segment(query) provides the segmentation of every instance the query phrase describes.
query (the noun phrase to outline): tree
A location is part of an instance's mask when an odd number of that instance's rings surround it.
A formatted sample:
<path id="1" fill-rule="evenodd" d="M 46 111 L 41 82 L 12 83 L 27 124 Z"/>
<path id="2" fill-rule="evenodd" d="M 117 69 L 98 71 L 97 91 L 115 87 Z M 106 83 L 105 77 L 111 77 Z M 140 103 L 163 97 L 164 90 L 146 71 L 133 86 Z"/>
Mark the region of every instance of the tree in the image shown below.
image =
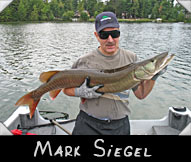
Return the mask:
<path id="1" fill-rule="evenodd" d="M 3 11 L 0 17 L 0 21 L 4 21 L 5 22 L 13 20 L 12 19 L 12 9 L 11 8 L 7 8 L 7 9 Z"/>
<path id="2" fill-rule="evenodd" d="M 30 19 L 32 21 L 38 21 L 39 19 L 38 10 L 35 4 L 33 7 L 33 11 L 31 12 Z"/>
<path id="3" fill-rule="evenodd" d="M 43 5 L 45 6 L 41 9 L 41 13 L 40 20 L 49 20 L 50 19 L 49 16 L 50 6 L 48 5 Z"/>
<path id="4" fill-rule="evenodd" d="M 180 22 L 184 22 L 185 18 L 184 19 L 184 14 L 181 10 L 178 15 L 177 21 L 178 20 Z"/>
<path id="5" fill-rule="evenodd" d="M 25 20 L 26 20 L 27 11 L 26 10 L 25 6 L 23 2 L 23 0 L 20 0 L 20 2 L 18 8 L 18 20 L 22 21 Z"/>
<path id="6" fill-rule="evenodd" d="M 151 4 L 148 3 L 150 2 L 143 0 L 139 0 L 139 17 L 143 18 L 147 18 L 148 16 L 151 12 L 150 7 L 151 9 Z"/>
<path id="7" fill-rule="evenodd" d="M 100 0 L 52 0 L 48 4 L 48 0 L 14 0 L 4 11 L 0 13 L 0 21 L 19 21 L 32 20 L 30 21 L 46 20 L 46 21 L 58 19 L 60 20 L 65 19 L 69 20 L 73 14 L 77 12 L 81 14 L 81 20 L 86 20 L 89 18 L 88 15 L 96 17 L 100 13 L 104 11 L 110 11 L 115 13 L 118 18 L 122 18 L 122 13 L 124 18 L 148 18 L 148 15 L 151 15 L 151 18 L 155 18 L 160 17 L 166 20 L 181 21 L 185 20 L 185 9 L 177 3 L 174 7 L 174 0 L 109 0 L 104 3 Z"/>
<path id="8" fill-rule="evenodd" d="M 104 10 L 106 11 L 110 11 L 115 13 L 116 15 L 116 10 L 117 10 L 116 6 L 116 2 L 118 1 L 115 0 L 109 0 L 111 1 L 107 1 L 106 5 Z"/>
<path id="9" fill-rule="evenodd" d="M 64 19 L 62 20 L 70 21 L 74 16 L 74 11 L 68 11 L 64 13 L 62 17 Z"/>
<path id="10" fill-rule="evenodd" d="M 126 0 L 117 0 L 119 1 L 115 1 L 116 8 L 115 6 L 116 10 L 115 8 L 116 16 L 120 18 L 122 17 L 122 13 L 125 13 L 126 11 Z"/>
<path id="11" fill-rule="evenodd" d="M 132 16 L 132 9 L 131 11 L 132 4 L 132 0 L 126 0 L 125 5 L 126 10 L 125 8 L 126 19 L 127 18 L 131 18 Z"/>
<path id="12" fill-rule="evenodd" d="M 97 0 L 86 0 L 86 8 L 85 9 L 89 12 L 90 16 L 90 17 L 94 16 L 95 9 L 96 3 L 97 5 Z"/>
<path id="13" fill-rule="evenodd" d="M 77 11 L 79 0 L 72 0 L 72 9 L 74 12 L 78 12 Z"/>
<path id="14" fill-rule="evenodd" d="M 84 0 L 80 1 L 77 8 L 78 8 L 79 13 L 82 13 L 84 10 Z"/>
<path id="15" fill-rule="evenodd" d="M 88 12 L 81 12 L 80 19 L 80 20 L 85 21 L 87 21 L 89 18 L 88 14 L 86 13 Z"/>
<path id="16" fill-rule="evenodd" d="M 161 0 L 163 1 L 161 2 L 159 10 L 160 16 L 163 20 L 168 20 L 170 15 L 170 2 L 165 0 Z"/>
<path id="17" fill-rule="evenodd" d="M 159 17 L 159 10 L 160 6 L 158 2 L 156 4 L 155 2 L 154 8 L 152 10 L 152 18 L 156 18 Z"/>
<path id="18" fill-rule="evenodd" d="M 104 2 L 98 2 L 95 6 L 94 18 L 99 14 L 103 12 L 104 11 L 104 7 L 105 7 L 103 3 Z"/>
<path id="19" fill-rule="evenodd" d="M 132 14 L 133 18 L 135 18 L 139 17 L 139 11 L 138 13 L 139 9 L 139 4 L 138 0 L 133 0 L 132 10 Z"/>
<path id="20" fill-rule="evenodd" d="M 72 0 L 63 0 L 64 8 L 64 12 L 68 11 L 72 11 Z"/>
<path id="21" fill-rule="evenodd" d="M 59 13 L 58 2 L 57 0 L 52 0 L 50 3 L 50 8 L 54 16 L 55 17 L 59 17 Z"/>

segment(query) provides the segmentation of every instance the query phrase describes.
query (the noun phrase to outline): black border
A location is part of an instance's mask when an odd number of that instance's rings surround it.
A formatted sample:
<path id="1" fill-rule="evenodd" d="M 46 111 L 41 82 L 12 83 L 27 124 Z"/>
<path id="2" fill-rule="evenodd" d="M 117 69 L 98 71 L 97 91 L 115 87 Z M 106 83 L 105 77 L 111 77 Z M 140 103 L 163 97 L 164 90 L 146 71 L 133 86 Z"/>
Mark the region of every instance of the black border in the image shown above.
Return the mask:
<path id="1" fill-rule="evenodd" d="M 76 161 L 80 160 L 103 161 L 140 161 L 144 160 L 147 161 L 151 161 L 160 160 L 165 161 L 169 159 L 173 159 L 180 160 L 189 159 L 190 155 L 189 145 L 191 137 L 189 136 L 126 136 L 37 136 L 0 136 L 1 147 L 1 159 L 12 160 L 26 161 L 26 160 L 43 161 Z M 122 148 L 123 151 L 127 146 L 131 146 L 133 149 L 132 153 L 137 148 L 141 150 L 139 154 L 137 154 L 141 156 L 136 158 L 133 154 L 131 157 L 125 157 L 122 150 L 120 153 L 121 157 L 117 157 L 113 156 L 115 149 L 113 148 Z M 39 149 L 37 152 L 36 157 L 34 157 L 34 153 L 37 146 L 37 141 L 40 141 L 43 147 L 48 140 L 50 144 L 53 156 L 50 156 L 47 148 L 43 156 Z M 78 151 L 81 156 L 71 157 L 64 157 L 65 146 L 70 146 L 74 149 L 75 147 L 80 146 Z M 105 156 L 103 157 L 95 157 L 94 154 L 101 154 L 103 153 L 101 149 L 95 148 L 95 142 L 96 140 L 100 141 L 96 145 L 105 149 L 107 154 L 107 150 L 111 149 L 111 153 L 110 157 Z M 60 145 L 63 151 L 63 157 L 58 156 L 60 155 L 54 156 L 54 154 Z M 147 155 L 153 155 L 149 157 L 144 157 L 144 151 L 147 147 Z"/>

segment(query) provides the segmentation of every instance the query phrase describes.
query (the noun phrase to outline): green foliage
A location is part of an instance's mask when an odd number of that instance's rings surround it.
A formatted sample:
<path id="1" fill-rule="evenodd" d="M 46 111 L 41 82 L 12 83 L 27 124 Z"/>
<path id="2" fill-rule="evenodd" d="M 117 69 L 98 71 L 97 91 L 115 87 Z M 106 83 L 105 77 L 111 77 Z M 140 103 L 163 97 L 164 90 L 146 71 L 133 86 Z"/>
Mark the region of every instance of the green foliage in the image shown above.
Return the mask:
<path id="1" fill-rule="evenodd" d="M 90 17 L 94 16 L 95 9 L 96 3 L 97 5 L 97 0 L 86 0 L 86 4 L 85 8 L 86 6 L 85 10 L 89 12 Z"/>
<path id="2" fill-rule="evenodd" d="M 22 1 L 24 0 L 21 0 L 18 7 L 18 19 L 22 21 L 26 19 L 26 15 L 27 13 L 24 2 Z"/>
<path id="3" fill-rule="evenodd" d="M 87 21 L 89 18 L 88 14 L 86 13 L 88 12 L 81 12 L 80 19 L 82 21 Z"/>
<path id="4" fill-rule="evenodd" d="M 62 20 L 69 21 L 74 17 L 74 12 L 72 11 L 67 11 L 66 13 L 65 11 L 62 17 L 64 19 Z"/>
<path id="5" fill-rule="evenodd" d="M 184 22 L 185 18 L 184 19 L 184 15 L 182 11 L 180 11 L 180 13 L 178 15 L 178 19 L 176 19 L 180 22 Z"/>
<path id="6" fill-rule="evenodd" d="M 39 19 L 38 9 L 37 8 L 35 4 L 33 7 L 33 11 L 31 12 L 30 19 L 32 21 L 38 21 Z"/>
<path id="7" fill-rule="evenodd" d="M 151 19 L 161 18 L 166 21 L 183 21 L 190 22 L 190 17 L 186 16 L 186 10 L 178 4 L 174 7 L 174 0 L 109 0 L 104 3 L 100 0 L 52 0 L 49 3 L 48 0 L 14 0 L 4 11 L 0 13 L 0 21 L 40 21 L 63 20 L 70 21 L 74 16 L 76 17 L 80 16 L 80 20 L 85 21 L 89 20 L 89 18 L 94 18 L 100 13 L 104 11 L 111 11 L 115 13 L 119 19 L 121 18 L 129 19 L 133 18 L 136 19 L 143 18 L 141 19 L 153 18 Z"/>

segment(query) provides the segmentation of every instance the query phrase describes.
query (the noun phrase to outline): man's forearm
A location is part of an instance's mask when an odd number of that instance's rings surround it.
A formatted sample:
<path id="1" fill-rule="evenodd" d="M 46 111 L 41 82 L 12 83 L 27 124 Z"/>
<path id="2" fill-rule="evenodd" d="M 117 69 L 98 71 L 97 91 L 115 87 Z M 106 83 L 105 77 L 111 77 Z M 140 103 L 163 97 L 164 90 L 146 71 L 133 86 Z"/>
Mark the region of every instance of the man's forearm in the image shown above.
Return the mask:
<path id="1" fill-rule="evenodd" d="M 75 96 L 75 88 L 67 88 L 63 89 L 64 94 L 70 96 Z"/>

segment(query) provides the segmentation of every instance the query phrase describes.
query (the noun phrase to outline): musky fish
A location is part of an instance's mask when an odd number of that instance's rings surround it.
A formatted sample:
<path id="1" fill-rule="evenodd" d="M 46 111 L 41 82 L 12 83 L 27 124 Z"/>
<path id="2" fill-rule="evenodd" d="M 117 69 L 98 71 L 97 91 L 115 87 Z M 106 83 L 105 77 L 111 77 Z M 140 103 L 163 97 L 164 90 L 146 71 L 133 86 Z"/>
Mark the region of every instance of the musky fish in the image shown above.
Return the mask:
<path id="1" fill-rule="evenodd" d="M 90 79 L 90 86 L 92 87 L 96 85 L 104 85 L 100 88 L 96 92 L 109 93 L 121 92 L 134 87 L 144 80 L 149 80 L 156 74 L 161 70 L 167 66 L 174 56 L 175 55 L 168 56 L 167 52 L 155 56 L 149 59 L 139 62 L 130 64 L 119 68 L 113 69 L 105 69 L 101 70 L 95 69 L 72 69 L 60 71 L 55 71 L 43 72 L 40 76 L 40 81 L 44 83 L 39 87 L 20 98 L 15 105 L 18 106 L 24 105 L 28 105 L 30 109 L 30 117 L 31 119 L 37 106 L 41 98 L 45 93 L 50 92 L 50 96 L 53 100 L 59 94 L 62 89 L 66 88 L 79 87 L 84 81 L 88 76 Z"/>

